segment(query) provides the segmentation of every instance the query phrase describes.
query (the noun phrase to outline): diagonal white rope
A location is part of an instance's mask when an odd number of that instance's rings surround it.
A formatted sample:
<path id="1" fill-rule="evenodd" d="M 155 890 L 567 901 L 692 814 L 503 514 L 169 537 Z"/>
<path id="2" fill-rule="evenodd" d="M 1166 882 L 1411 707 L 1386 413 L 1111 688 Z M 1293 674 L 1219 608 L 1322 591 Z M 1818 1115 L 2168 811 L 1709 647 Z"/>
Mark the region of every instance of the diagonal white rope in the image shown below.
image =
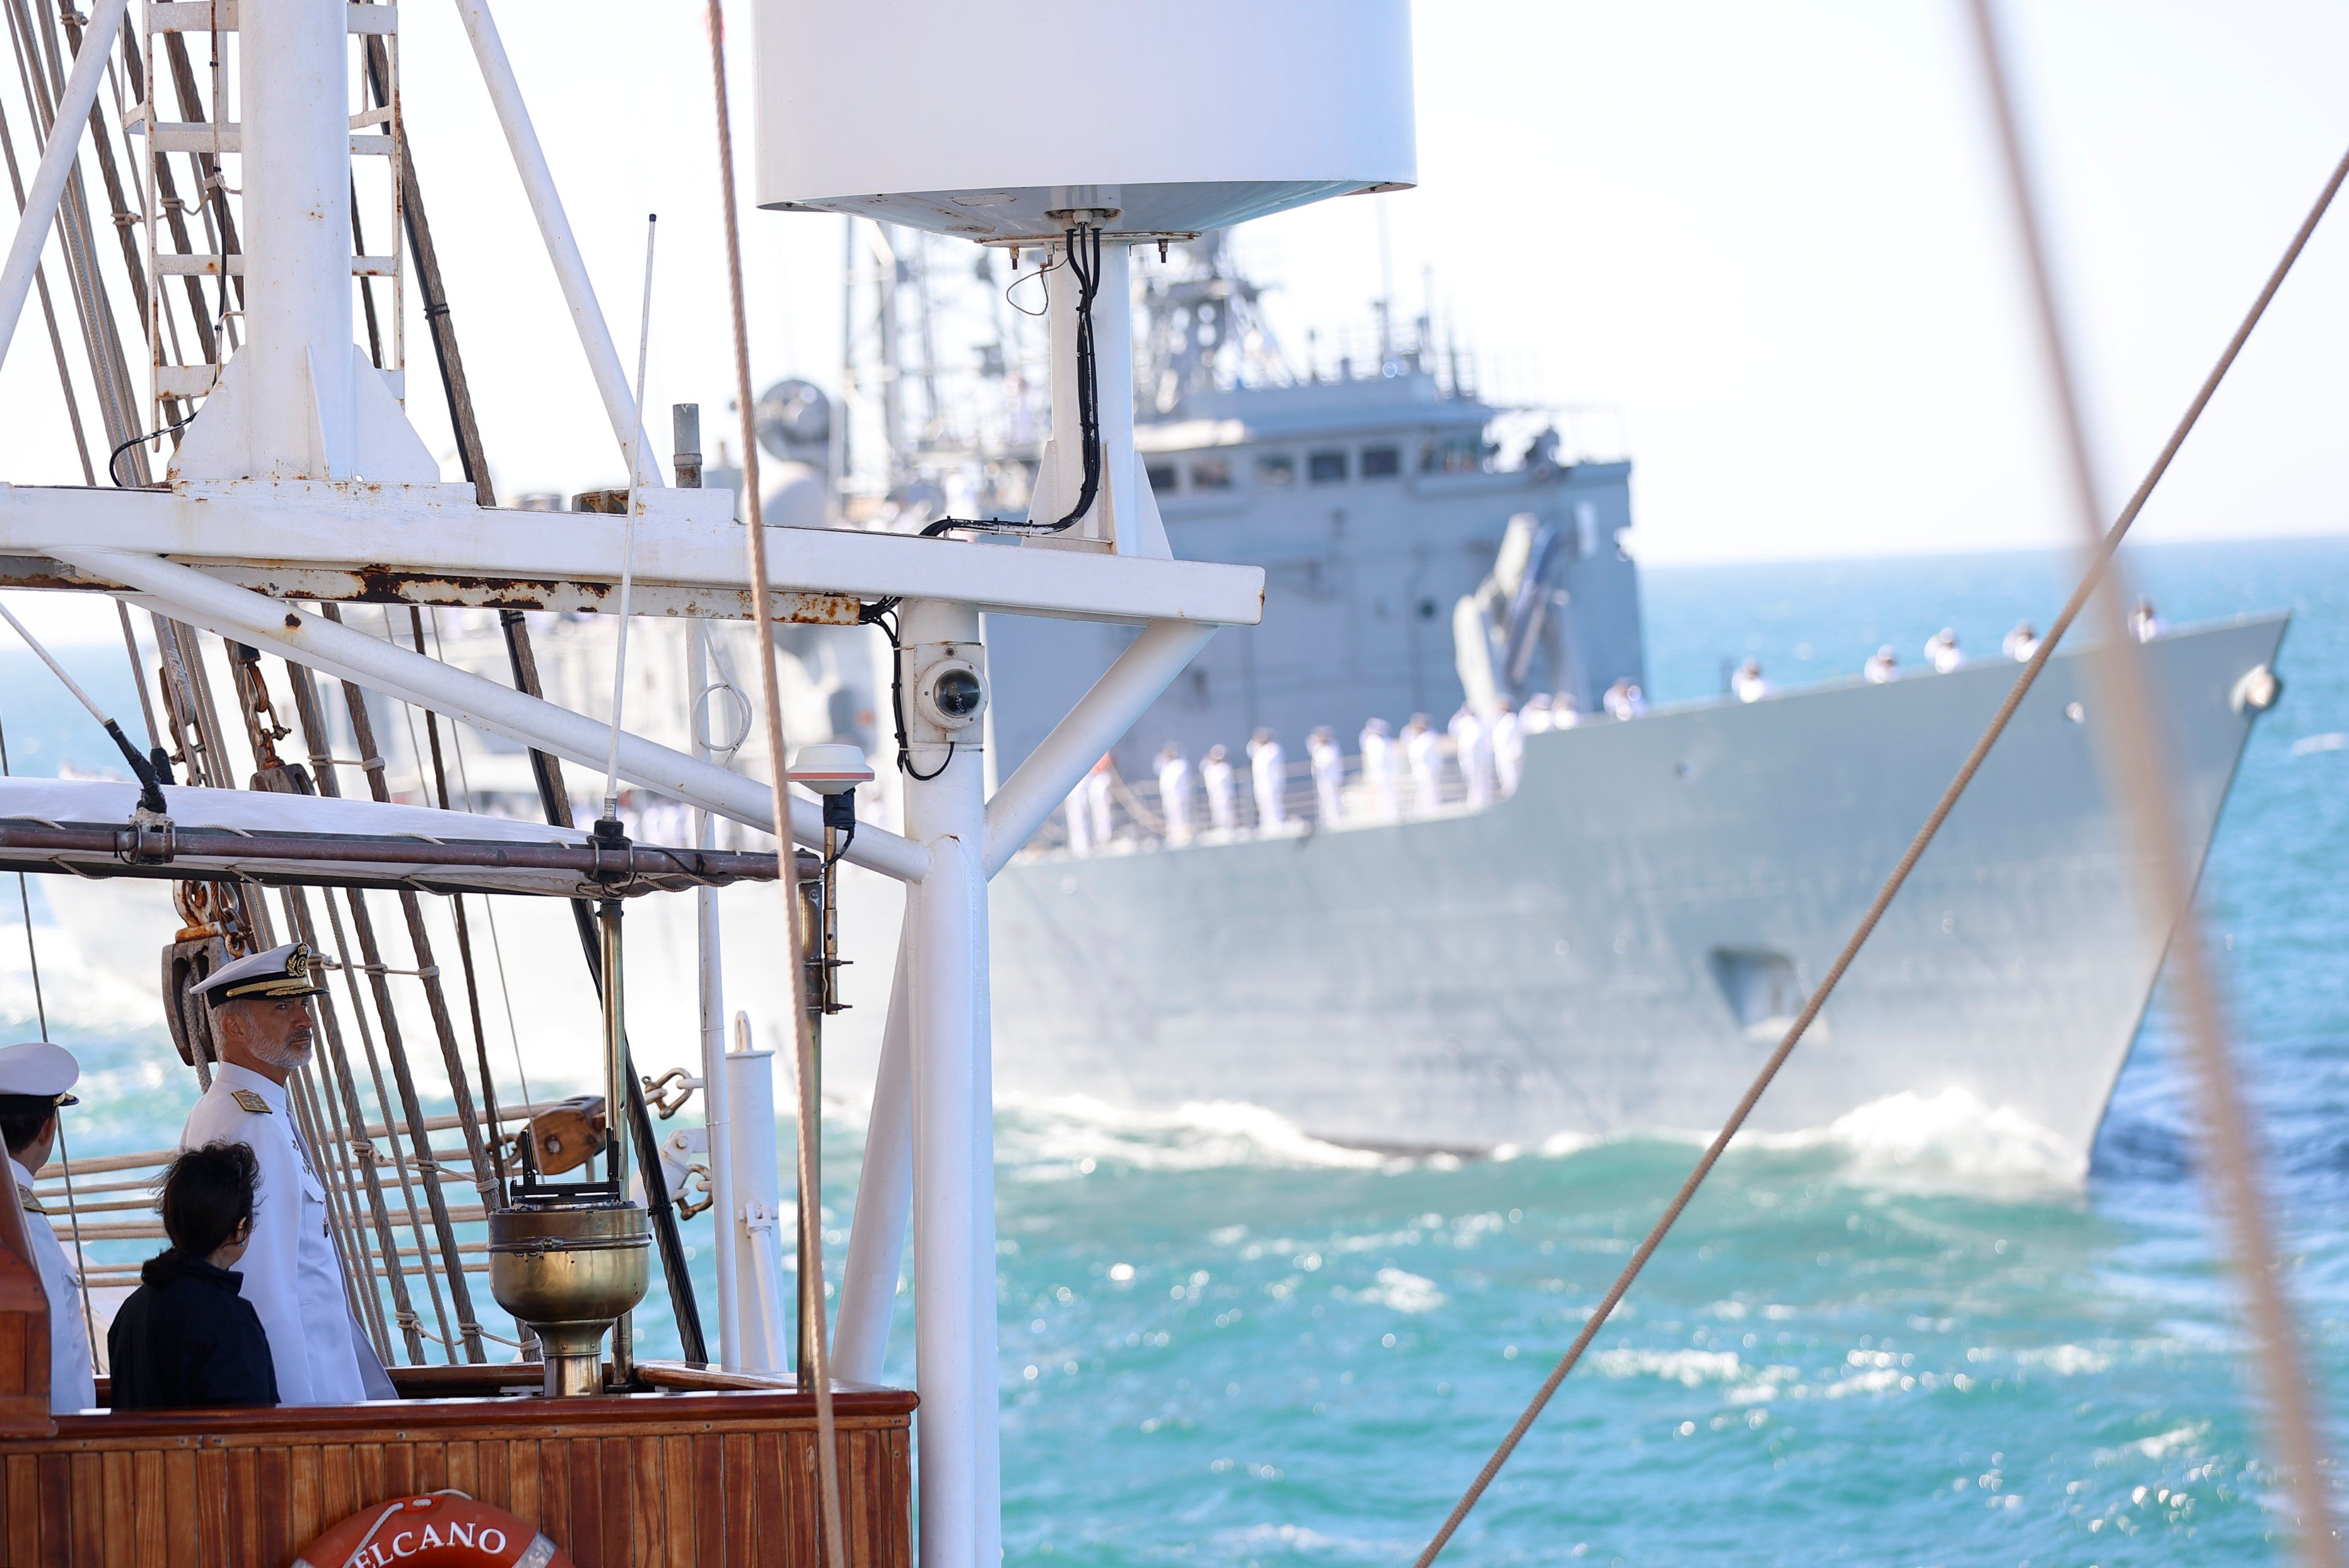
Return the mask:
<path id="1" fill-rule="evenodd" d="M 802 1279 L 803 1311 L 809 1314 L 807 1345 L 818 1417 L 818 1451 L 823 1545 L 829 1568 L 847 1568 L 824 1298 L 821 1223 L 806 1223 L 805 1211 L 822 1200 L 813 1136 L 818 1111 L 812 1033 L 805 992 L 807 944 L 790 842 L 780 843 L 786 872 L 776 883 L 786 905 L 788 1000 L 792 1020 L 798 1093 L 796 1128 L 798 1193 L 812 1280 Z M 708 0 L 708 24 L 712 60 L 739 409 L 743 443 L 742 496 L 747 530 L 753 624 L 756 628 L 770 777 L 778 824 L 789 822 L 788 765 L 759 482 L 754 400 L 751 389 L 735 172 L 725 63 L 722 0 Z"/>
<path id="2" fill-rule="evenodd" d="M 2339 1563 L 2317 1415 L 2275 1248 L 2258 1150 L 2240 1096 L 2217 979 L 2191 907 L 2196 872 L 2180 845 L 2179 811 L 2160 718 L 2137 640 L 2127 634 L 2124 575 L 2116 564 L 2098 600 L 2107 649 L 2089 667 L 2109 718 L 2098 730 L 2107 774 L 2144 866 L 2139 880 L 2155 929 L 2170 937 L 2169 960 L 2198 1088 L 2206 1169 L 2227 1254 L 2243 1292 L 2283 1489 L 2293 1503 L 2300 1556 L 2312 1568 Z M 1993 112 L 2001 166 L 2031 287 L 2036 337 L 2060 421 L 2069 498 L 2090 548 L 2095 546 L 2101 515 L 2075 369 L 2052 277 L 2029 164 L 2022 145 L 1995 15 L 1989 0 L 1966 0 L 1985 92 Z"/>
<path id="3" fill-rule="evenodd" d="M 1730 1116 L 1526 1407 L 1415 1562 L 1414 1568 L 1432 1564 L 1497 1475 L 1669 1232 L 1803 1036 L 1989 754 L 2064 636 L 2106 576 L 2114 554 L 2235 360 L 2349 173 L 2349 155 L 2344 156 L 2248 312 L 2127 506 L 2091 552 L 2085 575 L 2036 651 L 1812 995 Z"/>

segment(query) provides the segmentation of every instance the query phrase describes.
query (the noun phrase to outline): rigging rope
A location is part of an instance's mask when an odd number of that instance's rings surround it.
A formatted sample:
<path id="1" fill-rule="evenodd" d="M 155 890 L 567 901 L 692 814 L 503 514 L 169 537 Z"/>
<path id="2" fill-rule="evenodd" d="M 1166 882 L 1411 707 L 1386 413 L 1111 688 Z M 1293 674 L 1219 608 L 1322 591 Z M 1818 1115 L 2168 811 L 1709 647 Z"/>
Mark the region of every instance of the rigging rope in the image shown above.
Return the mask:
<path id="1" fill-rule="evenodd" d="M 2265 1394 L 2270 1438 L 2280 1453 L 2282 1487 L 2295 1506 L 2299 1552 L 2311 1568 L 2339 1563 L 2328 1470 L 2324 1463 L 2314 1401 L 2283 1287 L 2254 1143 L 2241 1101 L 2217 982 L 2201 933 L 2191 918 L 2196 868 L 2179 847 L 2179 805 L 2167 763 L 2168 748 L 2150 684 L 2125 622 L 2123 573 L 2116 565 L 2101 603 L 2106 637 L 2117 652 L 2090 666 L 2112 716 L 2097 732 L 2128 831 L 2140 847 L 2140 891 L 2150 896 L 2157 929 L 2168 932 L 2178 1007 L 2198 1085 L 2209 1179 L 2230 1263 L 2242 1286 Z M 1985 96 L 1990 99 L 2004 183 L 2029 280 L 2042 361 L 2062 423 L 2063 450 L 2075 519 L 2093 546 L 2101 514 L 2077 383 L 2054 285 L 2030 168 L 2022 144 L 1996 17 L 1989 0 L 1970 0 L 1967 5 Z M 2327 197 L 2344 178 L 2336 171 Z"/>
<path id="2" fill-rule="evenodd" d="M 1674 1196 L 1521 1415 L 1416 1560 L 1413 1568 L 1428 1568 L 1472 1511 L 1672 1227 L 1805 1033 L 1957 803 L 2064 636 L 2103 580 L 2116 551 L 2203 412 L 2349 173 L 2349 154 L 2344 154 L 2252 305 L 2119 517 L 2097 542 L 2079 585 L 1816 989 Z"/>
<path id="3" fill-rule="evenodd" d="M 711 57 L 738 398 L 743 441 L 742 496 L 747 525 L 753 625 L 756 631 L 779 862 L 786 872 L 777 879 L 786 909 L 788 999 L 792 1016 L 799 1108 L 796 1122 L 798 1200 L 810 1254 L 801 1277 L 802 1308 L 819 1427 L 818 1454 L 823 1545 L 829 1568 L 847 1568 L 841 1501 L 838 1444 L 831 1384 L 821 1224 L 803 1218 L 812 1211 L 820 1215 L 820 1187 L 812 1138 L 818 1113 L 812 1022 L 806 1004 L 806 940 L 793 866 L 788 774 L 765 535 L 759 488 L 755 406 L 750 379 L 745 295 L 725 62 L 722 0 L 708 0 L 708 28 Z"/>

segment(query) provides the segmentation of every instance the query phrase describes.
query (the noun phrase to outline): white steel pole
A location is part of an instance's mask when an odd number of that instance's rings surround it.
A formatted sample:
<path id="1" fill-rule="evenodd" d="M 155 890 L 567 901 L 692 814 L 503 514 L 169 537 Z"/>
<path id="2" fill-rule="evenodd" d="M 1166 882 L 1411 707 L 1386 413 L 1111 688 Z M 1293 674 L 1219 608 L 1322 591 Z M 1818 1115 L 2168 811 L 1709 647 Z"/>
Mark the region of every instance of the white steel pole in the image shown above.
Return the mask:
<path id="1" fill-rule="evenodd" d="M 347 29 L 339 7 L 312 0 L 241 0 L 239 72 L 246 337 L 238 356 L 245 472 L 257 477 L 329 479 L 351 477 L 356 449 L 354 408 Z"/>
<path id="2" fill-rule="evenodd" d="M 120 36 L 129 0 L 100 0 L 94 5 L 58 107 L 51 136 L 36 167 L 4 266 L 0 265 L 0 364 L 4 361 L 36 272 L 56 212 L 78 154 L 84 126 L 88 123 L 116 39 Z"/>
<path id="3" fill-rule="evenodd" d="M 733 1190 L 737 1210 L 729 1219 L 722 1247 L 737 1251 L 738 1321 L 741 1328 L 743 1370 L 779 1375 L 787 1371 L 792 1336 L 784 1304 L 794 1296 L 783 1285 L 781 1265 L 781 1171 L 774 1094 L 774 1052 L 750 1049 L 747 1019 L 737 1013 L 738 1049 L 724 1056 L 735 1120 Z"/>
<path id="4" fill-rule="evenodd" d="M 996 1318 L 988 1038 L 982 1022 L 986 883 L 981 866 L 984 828 L 982 755 L 975 743 L 954 746 L 916 732 L 911 749 L 909 776 L 905 816 L 907 835 L 930 851 L 930 871 L 909 898 L 914 1108 L 916 1372 L 922 1568 L 994 1568 L 999 1553 L 999 1482 L 987 1472 L 996 1451 Z M 902 639 L 916 662 L 938 644 L 977 645 L 979 618 L 969 606 L 919 599 L 904 606 Z"/>
<path id="5" fill-rule="evenodd" d="M 1215 635 L 1216 626 L 1163 620 L 1151 622 L 994 794 L 987 805 L 986 873 L 991 877 L 1022 847 L 1089 771 L 1129 730 Z"/>
<path id="6" fill-rule="evenodd" d="M 721 1366 L 731 1372 L 744 1368 L 738 1316 L 736 1252 L 731 1235 L 740 1227 L 734 1192 L 730 1090 L 722 978 L 722 937 L 717 889 L 707 886 L 696 889 L 699 1017 L 709 1167 L 718 1239 L 716 1256 Z M 699 715 L 699 696 L 708 687 L 709 626 L 705 620 L 694 619 L 688 626 L 688 691 L 696 694 L 694 709 L 688 715 L 694 757 L 716 766 Z M 695 844 L 700 849 L 713 849 L 715 816 L 706 806 L 695 813 Z"/>
<path id="7" fill-rule="evenodd" d="M 504 133 L 616 437 L 626 454 L 635 454 L 636 483 L 647 488 L 662 484 L 659 468 L 638 447 L 635 400 L 502 43 L 485 0 L 457 0 L 457 5 Z"/>
<path id="8" fill-rule="evenodd" d="M 881 1380 L 903 1258 L 913 1191 L 913 1073 L 909 1041 L 911 1003 L 907 992 L 911 920 L 900 941 L 885 1026 L 841 1289 L 833 1355 L 836 1376 L 850 1382 L 877 1383 Z"/>
<path id="9" fill-rule="evenodd" d="M 311 667 L 591 768 L 602 766 L 610 727 L 512 689 L 160 557 L 128 552 L 51 546 L 48 552 L 108 583 L 128 584 L 166 613 L 220 635 L 267 649 Z M 632 783 L 769 832 L 773 831 L 772 792 L 763 784 L 626 732 L 619 749 L 622 775 Z M 901 879 L 918 879 L 926 867 L 926 854 L 905 838 L 870 825 L 861 827 L 844 859 Z M 812 847 L 823 843 L 820 807 L 812 801 L 792 802 L 791 836 Z"/>

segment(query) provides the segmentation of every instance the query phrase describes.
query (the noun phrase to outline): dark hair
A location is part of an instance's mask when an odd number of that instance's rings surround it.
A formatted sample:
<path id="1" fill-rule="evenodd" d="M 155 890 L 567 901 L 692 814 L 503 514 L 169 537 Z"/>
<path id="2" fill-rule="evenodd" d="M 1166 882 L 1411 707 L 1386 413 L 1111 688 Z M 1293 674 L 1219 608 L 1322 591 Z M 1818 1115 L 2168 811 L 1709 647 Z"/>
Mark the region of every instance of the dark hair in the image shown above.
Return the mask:
<path id="1" fill-rule="evenodd" d="M 203 1260 L 229 1241 L 254 1214 L 259 1173 L 257 1159 L 250 1147 L 238 1143 L 218 1142 L 181 1152 L 166 1170 L 158 1204 L 171 1247 L 142 1267 L 142 1279 L 149 1284 L 165 1283 L 183 1260 Z"/>
<path id="2" fill-rule="evenodd" d="M 9 1156 L 17 1155 L 37 1139 L 57 1110 L 53 1096 L 0 1096 L 0 1142 L 4 1140 Z"/>

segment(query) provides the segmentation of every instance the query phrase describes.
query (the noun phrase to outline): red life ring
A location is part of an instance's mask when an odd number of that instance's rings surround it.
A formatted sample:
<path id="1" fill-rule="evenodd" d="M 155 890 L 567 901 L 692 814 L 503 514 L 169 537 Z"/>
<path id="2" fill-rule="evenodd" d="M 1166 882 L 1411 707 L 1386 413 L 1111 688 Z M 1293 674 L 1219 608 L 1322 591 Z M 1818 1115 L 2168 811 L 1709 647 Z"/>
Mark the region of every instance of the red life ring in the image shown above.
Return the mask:
<path id="1" fill-rule="evenodd" d="M 359 1511 L 323 1532 L 299 1553 L 291 1568 L 574 1568 L 567 1555 L 534 1526 L 500 1509 L 475 1501 L 459 1491 L 443 1491 L 378 1502 Z"/>

